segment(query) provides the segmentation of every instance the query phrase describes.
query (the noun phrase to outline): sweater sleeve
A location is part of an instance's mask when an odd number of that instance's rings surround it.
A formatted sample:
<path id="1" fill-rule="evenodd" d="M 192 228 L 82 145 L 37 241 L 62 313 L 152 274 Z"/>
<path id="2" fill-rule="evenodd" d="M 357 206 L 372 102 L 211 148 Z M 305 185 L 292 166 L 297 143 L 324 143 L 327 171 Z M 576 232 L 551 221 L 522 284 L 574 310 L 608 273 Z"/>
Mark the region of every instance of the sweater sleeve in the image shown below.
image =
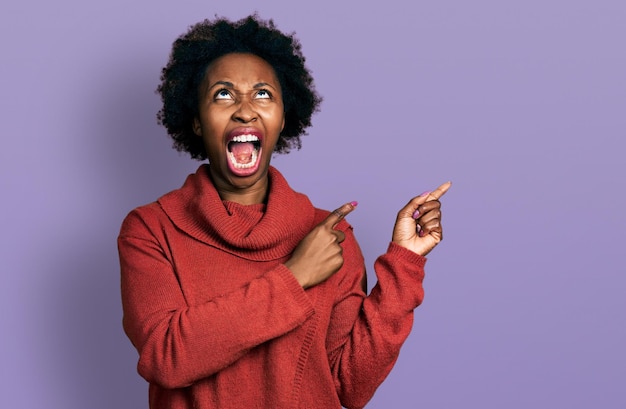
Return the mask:
<path id="1" fill-rule="evenodd" d="M 245 286 L 199 305 L 188 305 L 167 254 L 156 229 L 152 230 L 136 212 L 132 212 L 124 221 L 118 241 L 121 271 L 121 283 L 124 329 L 139 353 L 138 372 L 148 381 L 166 388 L 178 388 L 188 386 L 198 380 L 212 375 L 236 361 L 252 348 L 266 341 L 287 333 L 302 324 L 315 311 L 307 295 L 286 267 L 280 264 Z"/>
<path id="2" fill-rule="evenodd" d="M 377 388 L 387 376 L 395 363 L 402 345 L 410 333 L 413 321 L 413 311 L 423 301 L 423 282 L 425 258 L 391 242 L 387 252 L 377 259 L 374 266 L 378 281 L 368 296 L 363 293 L 360 283 L 364 270 L 362 256 L 350 229 L 347 234 L 344 256 L 350 269 L 342 280 L 340 297 L 334 305 L 327 340 L 327 348 L 330 365 L 338 395 L 343 406 L 350 409 L 363 407 L 371 398 Z"/>

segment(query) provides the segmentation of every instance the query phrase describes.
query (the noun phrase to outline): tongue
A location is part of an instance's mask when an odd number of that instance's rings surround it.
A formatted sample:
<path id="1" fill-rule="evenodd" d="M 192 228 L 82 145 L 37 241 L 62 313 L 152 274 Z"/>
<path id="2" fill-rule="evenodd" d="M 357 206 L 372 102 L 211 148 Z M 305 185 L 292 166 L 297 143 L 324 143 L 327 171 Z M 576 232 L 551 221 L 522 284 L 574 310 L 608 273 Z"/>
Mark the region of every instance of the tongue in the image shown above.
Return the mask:
<path id="1" fill-rule="evenodd" d="M 237 162 L 242 163 L 249 163 L 252 158 L 252 154 L 254 150 L 254 144 L 250 142 L 240 142 L 236 143 L 231 143 L 230 150 L 236 158 Z"/>

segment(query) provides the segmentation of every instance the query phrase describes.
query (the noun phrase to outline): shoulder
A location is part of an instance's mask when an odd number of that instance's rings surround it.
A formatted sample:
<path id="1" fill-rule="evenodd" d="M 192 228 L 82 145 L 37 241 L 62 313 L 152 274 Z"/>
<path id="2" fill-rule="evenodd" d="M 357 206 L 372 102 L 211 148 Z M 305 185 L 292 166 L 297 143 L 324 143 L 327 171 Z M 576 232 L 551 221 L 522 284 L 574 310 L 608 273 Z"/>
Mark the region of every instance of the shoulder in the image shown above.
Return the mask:
<path id="1" fill-rule="evenodd" d="M 129 212 L 127 216 L 123 220 L 120 231 L 120 237 L 125 236 L 142 236 L 148 233 L 161 230 L 163 225 L 168 224 L 169 219 L 158 202 L 153 202 L 148 204 L 138 207 Z"/>
<path id="2" fill-rule="evenodd" d="M 166 193 L 161 196 L 155 201 L 138 207 L 129 212 L 122 224 L 120 235 L 129 234 L 134 232 L 154 229 L 160 226 L 171 225 L 170 215 L 166 209 L 170 208 L 172 213 L 184 213 L 189 204 L 193 199 L 199 195 L 198 191 L 203 183 L 203 175 L 207 175 L 206 164 L 202 164 L 196 172 L 188 175 L 182 186 Z"/>

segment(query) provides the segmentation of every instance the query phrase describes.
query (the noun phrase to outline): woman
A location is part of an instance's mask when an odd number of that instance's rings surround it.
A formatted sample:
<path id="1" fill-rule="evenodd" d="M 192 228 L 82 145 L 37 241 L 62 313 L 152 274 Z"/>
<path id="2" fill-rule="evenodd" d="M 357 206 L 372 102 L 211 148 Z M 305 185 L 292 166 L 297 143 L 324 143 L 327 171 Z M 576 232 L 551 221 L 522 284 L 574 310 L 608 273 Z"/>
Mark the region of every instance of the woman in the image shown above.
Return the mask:
<path id="1" fill-rule="evenodd" d="M 285 152 L 297 146 L 320 102 L 296 39 L 278 31 L 273 24 L 252 16 L 234 23 L 221 19 L 199 23 L 176 41 L 158 89 L 164 102 L 158 117 L 174 140 L 175 147 L 198 159 L 209 159 L 180 188 L 130 213 L 123 223 L 118 241 L 121 264 L 124 329 L 139 353 L 138 371 L 149 383 L 150 408 L 322 408 L 363 408 L 391 369 L 412 326 L 412 311 L 421 303 L 424 257 L 442 238 L 440 198 L 450 184 L 413 199 L 399 212 L 389 249 L 375 263 L 378 282 L 367 297 L 363 259 L 351 228 L 344 218 L 358 203 L 347 203 L 331 213 L 313 207 L 307 197 L 292 190 L 270 161 L 273 152 Z"/>

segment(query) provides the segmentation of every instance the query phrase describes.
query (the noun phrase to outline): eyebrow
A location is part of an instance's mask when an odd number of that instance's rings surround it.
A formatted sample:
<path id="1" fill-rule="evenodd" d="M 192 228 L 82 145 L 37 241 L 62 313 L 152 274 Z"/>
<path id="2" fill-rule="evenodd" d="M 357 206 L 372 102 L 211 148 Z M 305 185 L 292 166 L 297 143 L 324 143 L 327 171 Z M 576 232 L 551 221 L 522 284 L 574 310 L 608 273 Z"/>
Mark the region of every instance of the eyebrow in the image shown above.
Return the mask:
<path id="1" fill-rule="evenodd" d="M 231 82 L 223 81 L 218 81 L 207 88 L 210 89 L 211 89 L 217 86 L 217 85 L 221 85 L 226 87 L 229 88 L 234 88 L 234 86 Z"/>
<path id="2" fill-rule="evenodd" d="M 234 84 L 230 82 L 226 81 L 216 81 L 215 83 L 211 85 L 208 89 L 209 90 L 217 86 L 217 85 L 221 85 L 225 87 L 230 89 L 234 88 Z M 256 84 L 253 87 L 253 89 L 257 89 L 268 86 L 274 89 L 276 88 L 269 83 L 261 82 Z"/>
<path id="3" fill-rule="evenodd" d="M 256 88 L 261 88 L 267 86 L 274 88 L 271 84 L 262 82 L 263 83 L 258 83 L 253 86 L 253 88 L 258 89 Z"/>

